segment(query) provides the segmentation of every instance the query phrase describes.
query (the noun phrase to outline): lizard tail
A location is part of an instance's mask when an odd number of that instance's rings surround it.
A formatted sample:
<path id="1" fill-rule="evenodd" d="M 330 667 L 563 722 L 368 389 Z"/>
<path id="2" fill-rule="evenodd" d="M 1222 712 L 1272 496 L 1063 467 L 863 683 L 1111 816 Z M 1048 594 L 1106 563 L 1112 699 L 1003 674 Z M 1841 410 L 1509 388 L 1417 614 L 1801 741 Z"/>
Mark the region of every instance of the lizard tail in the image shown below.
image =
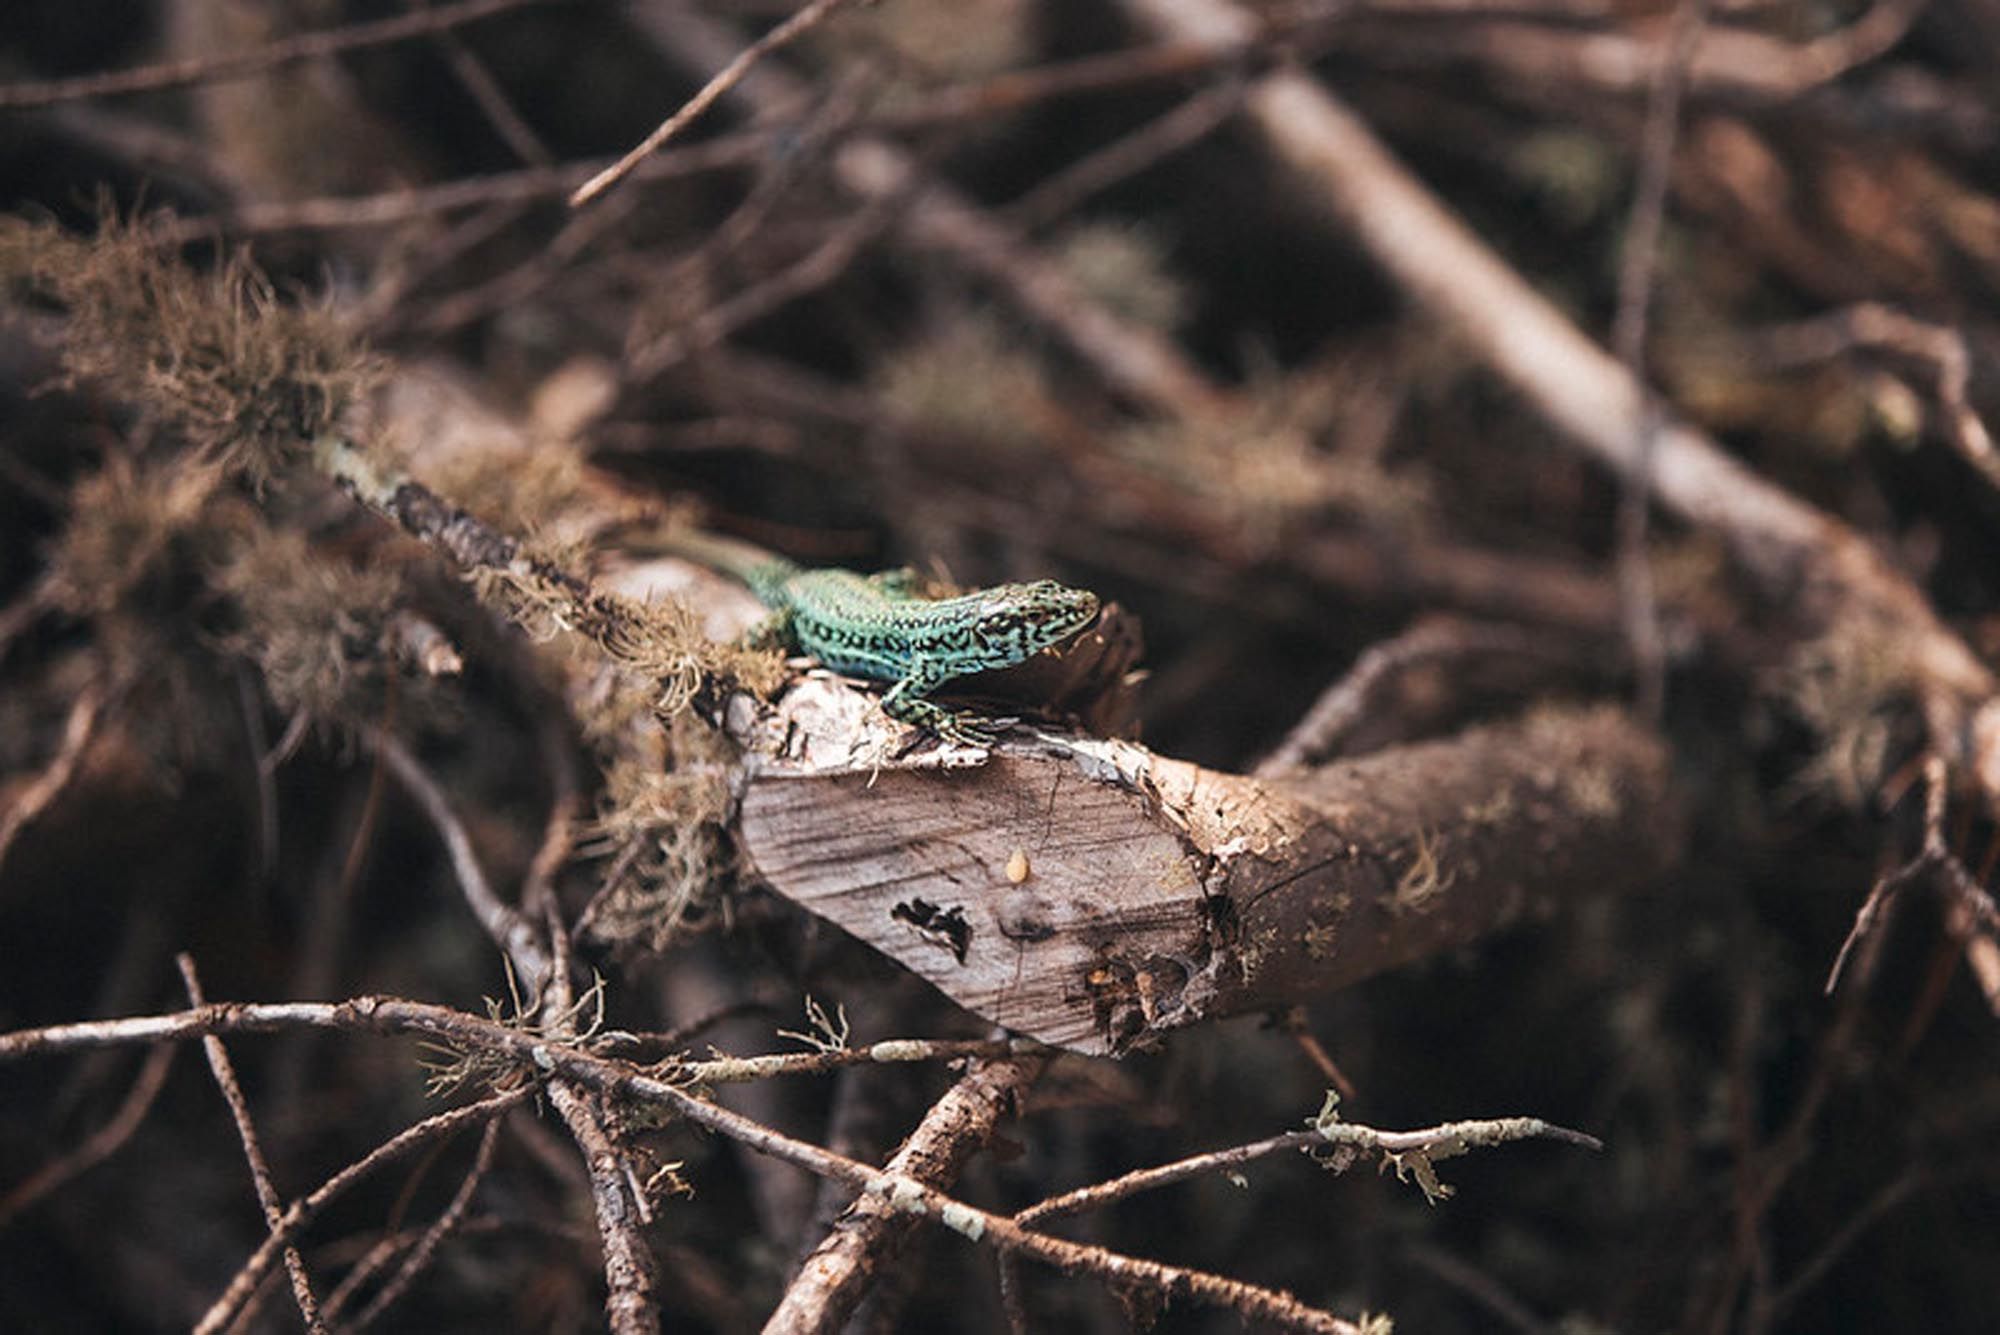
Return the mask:
<path id="1" fill-rule="evenodd" d="M 792 562 L 751 544 L 685 527 L 671 527 L 648 534 L 642 545 L 648 550 L 687 559 L 720 572 L 744 584 L 766 604 L 774 607 L 782 605 L 782 590 L 786 581 L 802 569 Z"/>

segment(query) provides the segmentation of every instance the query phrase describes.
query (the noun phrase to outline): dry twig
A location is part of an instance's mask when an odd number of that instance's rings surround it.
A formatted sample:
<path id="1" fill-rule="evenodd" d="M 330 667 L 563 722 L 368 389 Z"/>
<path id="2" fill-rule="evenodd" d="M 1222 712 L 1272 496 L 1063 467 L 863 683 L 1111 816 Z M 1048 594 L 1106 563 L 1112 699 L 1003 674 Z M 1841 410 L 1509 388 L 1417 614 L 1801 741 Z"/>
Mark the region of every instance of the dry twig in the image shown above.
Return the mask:
<path id="1" fill-rule="evenodd" d="M 248 1258 L 227 1287 L 194 1327 L 195 1335 L 217 1335 L 233 1323 L 279 1255 L 329 1204 L 374 1172 L 470 1124 L 494 1120 L 510 1108 L 525 1101 L 535 1090 L 531 1084 L 468 1105 L 432 1116 L 408 1127 L 338 1172 L 313 1191 L 293 1202 L 256 1252 Z"/>
<path id="2" fill-rule="evenodd" d="M 774 1131 L 759 1122 L 701 1099 L 677 1083 L 514 1027 L 442 1007 L 382 997 L 362 997 L 340 1003 L 240 1003 L 204 1006 L 173 1014 L 88 1022 L 0 1034 L 0 1061 L 112 1045 L 160 1042 L 224 1034 L 288 1032 L 308 1028 L 419 1035 L 491 1054 L 549 1078 L 566 1079 L 599 1096 L 655 1105 L 753 1149 L 858 1188 L 900 1213 L 937 1223 L 975 1241 L 1074 1273 L 1218 1306 L 1283 1329 L 1358 1335 L 1359 1327 L 1271 1290 L 1197 1270 L 1141 1259 L 1032 1232 L 1009 1218 L 972 1207 L 911 1177 L 879 1170 Z M 1489 1122 L 1452 1124 L 1429 1132 L 1393 1133 L 1341 1122 L 1327 1134 L 1330 1147 L 1376 1149 L 1403 1155 L 1427 1148 L 1441 1131 L 1452 1144 L 1486 1144 L 1533 1135 L 1555 1134 L 1587 1144 L 1587 1140 L 1532 1119 L 1501 1119 Z"/>
<path id="3" fill-rule="evenodd" d="M 19 791 L 0 819 L 0 864 L 22 831 L 55 801 L 71 782 L 93 735 L 106 695 L 101 683 L 93 681 L 79 693 L 68 714 L 59 748 L 40 774 Z"/>
<path id="4" fill-rule="evenodd" d="M 249 1108 L 221 1039 L 211 1033 L 201 1039 L 212 1073 L 228 1105 L 252 1174 L 253 1182 L 269 1231 L 275 1238 L 283 1224 L 283 1207 L 249 1113 Z M 285 1243 L 282 1254 L 300 1313 L 311 1335 L 323 1335 L 325 1327 L 302 1257 L 296 1247 Z M 191 1002 L 198 1008 L 206 1004 L 192 958 L 184 953 L 176 958 Z"/>
<path id="5" fill-rule="evenodd" d="M 894 1256 L 915 1219 L 898 1213 L 882 1196 L 861 1194 L 805 1260 L 764 1328 L 768 1335 L 813 1335 L 841 1330 L 881 1271 Z M 964 1076 L 938 1100 L 884 1168 L 884 1173 L 944 1189 L 954 1182 L 967 1160 L 990 1140 L 1001 1116 L 1021 1099 L 1045 1066 L 1046 1056 L 1031 1054 L 972 1063 Z"/>
<path id="6" fill-rule="evenodd" d="M 584 206 L 620 182 L 642 162 L 738 84 L 758 61 L 819 25 L 849 0 L 810 0 L 800 10 L 748 45 L 710 79 L 708 83 L 619 161 L 595 175 L 569 197 L 571 208 Z"/>
<path id="7" fill-rule="evenodd" d="M 14 1219 L 75 1177 L 115 1154 L 140 1126 L 165 1082 L 176 1048 L 170 1045 L 156 1048 L 149 1052 L 133 1085 L 113 1116 L 73 1150 L 40 1166 L 33 1174 L 0 1195 L 0 1230 L 9 1226 Z"/>
<path id="8" fill-rule="evenodd" d="M 57 80 L 0 85 L 0 109 L 38 107 L 65 101 L 160 90 L 239 78 L 319 58 L 449 31 L 459 26 L 529 6 L 573 2 L 569 0 L 460 0 L 394 17 L 292 36 L 249 50 Z"/>

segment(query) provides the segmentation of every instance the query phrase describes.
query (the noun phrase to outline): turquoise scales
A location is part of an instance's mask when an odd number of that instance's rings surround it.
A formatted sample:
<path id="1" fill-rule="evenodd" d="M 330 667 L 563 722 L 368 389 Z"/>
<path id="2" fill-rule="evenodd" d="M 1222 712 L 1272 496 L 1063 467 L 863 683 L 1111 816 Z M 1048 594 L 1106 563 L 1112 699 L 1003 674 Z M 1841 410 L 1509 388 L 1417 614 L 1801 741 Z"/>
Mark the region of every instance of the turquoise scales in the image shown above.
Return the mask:
<path id="1" fill-rule="evenodd" d="M 1100 602 L 1094 593 L 1049 580 L 1002 585 L 955 597 L 930 600 L 913 592 L 917 577 L 907 570 L 867 576 L 839 569 L 807 569 L 738 542 L 682 532 L 667 536 L 665 547 L 744 581 L 772 613 L 757 635 L 779 639 L 840 673 L 891 684 L 881 703 L 890 716 L 961 744 L 986 745 L 996 737 L 997 723 L 941 706 L 926 697 L 957 677 L 1015 666 L 1076 634 L 1097 617 Z"/>

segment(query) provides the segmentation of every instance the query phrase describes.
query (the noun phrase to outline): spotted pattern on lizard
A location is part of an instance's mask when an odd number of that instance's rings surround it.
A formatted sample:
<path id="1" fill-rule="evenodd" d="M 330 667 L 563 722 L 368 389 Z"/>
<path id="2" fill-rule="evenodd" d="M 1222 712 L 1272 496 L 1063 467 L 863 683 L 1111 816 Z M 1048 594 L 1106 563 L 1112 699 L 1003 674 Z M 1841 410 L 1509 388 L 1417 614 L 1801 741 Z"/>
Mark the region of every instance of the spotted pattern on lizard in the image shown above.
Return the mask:
<path id="1" fill-rule="evenodd" d="M 918 581 L 911 571 L 899 571 L 869 576 L 838 569 L 808 569 L 731 541 L 683 533 L 670 539 L 671 548 L 745 582 L 772 613 L 753 636 L 784 643 L 816 658 L 832 671 L 890 685 L 881 702 L 889 716 L 961 745 L 988 745 L 997 737 L 999 722 L 941 706 L 928 697 L 939 688 L 965 675 L 1015 666 L 1077 634 L 1097 617 L 1100 605 L 1096 594 L 1051 580 L 1005 584 L 954 597 L 929 599 L 914 592 Z"/>

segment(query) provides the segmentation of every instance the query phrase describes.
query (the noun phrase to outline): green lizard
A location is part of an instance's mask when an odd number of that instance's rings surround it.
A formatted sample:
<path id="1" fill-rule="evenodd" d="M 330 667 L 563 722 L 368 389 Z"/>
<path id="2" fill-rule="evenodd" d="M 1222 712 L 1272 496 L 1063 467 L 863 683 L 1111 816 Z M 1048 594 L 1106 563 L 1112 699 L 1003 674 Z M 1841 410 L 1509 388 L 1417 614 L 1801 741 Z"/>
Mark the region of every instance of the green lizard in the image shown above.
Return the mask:
<path id="1" fill-rule="evenodd" d="M 918 576 L 908 569 L 867 576 L 840 569 L 808 569 L 749 545 L 679 530 L 659 537 L 656 545 L 715 569 L 747 585 L 771 613 L 752 638 L 778 641 L 813 657 L 833 671 L 890 685 L 881 702 L 888 716 L 959 744 L 990 746 L 1003 722 L 948 709 L 926 697 L 946 683 L 969 674 L 1015 666 L 1072 637 L 1095 619 L 1101 606 L 1095 593 L 1048 580 L 1000 585 L 955 597 L 932 599 L 917 594 Z"/>

